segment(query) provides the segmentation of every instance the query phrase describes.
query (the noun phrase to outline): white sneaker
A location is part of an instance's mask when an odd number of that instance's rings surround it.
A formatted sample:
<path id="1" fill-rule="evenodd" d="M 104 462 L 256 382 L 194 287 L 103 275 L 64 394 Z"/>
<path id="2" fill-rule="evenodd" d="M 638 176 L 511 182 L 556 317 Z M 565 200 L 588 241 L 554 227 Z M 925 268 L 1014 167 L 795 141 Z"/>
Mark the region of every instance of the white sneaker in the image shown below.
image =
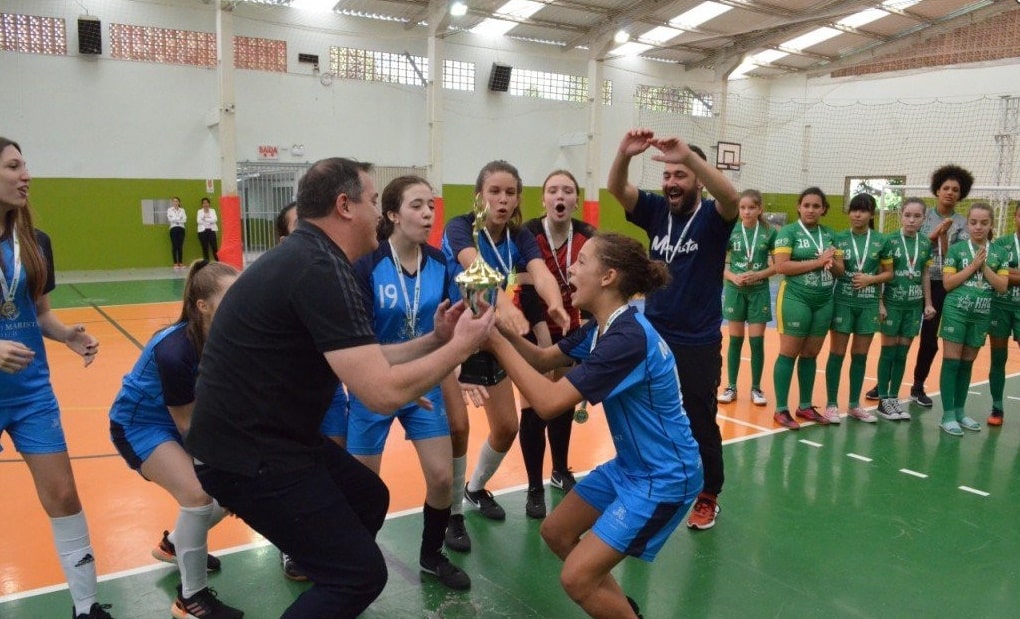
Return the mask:
<path id="1" fill-rule="evenodd" d="M 873 414 L 859 407 L 855 407 L 848 410 L 848 416 L 866 423 L 876 423 L 877 419 Z"/>
<path id="2" fill-rule="evenodd" d="M 892 398 L 880 399 L 877 409 L 878 416 L 891 421 L 903 419 L 902 414 L 898 406 L 898 401 Z M 907 418 L 909 420 L 909 413 Z"/>
<path id="3" fill-rule="evenodd" d="M 757 406 L 767 406 L 767 400 L 763 392 L 759 389 L 751 389 L 751 395 L 752 403 Z"/>
<path id="4" fill-rule="evenodd" d="M 722 393 L 717 396 L 717 401 L 721 403 L 729 403 L 735 401 L 737 396 L 735 388 L 731 387 L 727 387 Z"/>
<path id="5" fill-rule="evenodd" d="M 899 414 L 899 419 L 903 421 L 911 421 L 911 415 L 909 411 L 904 406 L 899 399 L 893 398 L 892 397 L 891 401 L 893 405 Z"/>
<path id="6" fill-rule="evenodd" d="M 837 406 L 827 406 L 822 416 L 831 424 L 841 424 L 841 418 Z"/>

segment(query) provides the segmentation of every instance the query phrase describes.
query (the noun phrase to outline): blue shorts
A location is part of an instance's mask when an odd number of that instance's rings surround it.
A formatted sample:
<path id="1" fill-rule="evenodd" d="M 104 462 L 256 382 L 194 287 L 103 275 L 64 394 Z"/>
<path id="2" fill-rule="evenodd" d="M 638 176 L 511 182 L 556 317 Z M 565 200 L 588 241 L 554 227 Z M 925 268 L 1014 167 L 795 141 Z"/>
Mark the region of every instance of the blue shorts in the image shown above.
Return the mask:
<path id="1" fill-rule="evenodd" d="M 112 442 L 117 450 L 131 468 L 137 471 L 159 445 L 168 442 L 176 442 L 183 446 L 182 439 L 175 425 L 151 424 L 139 424 L 125 426 L 111 419 L 110 424 L 110 431 Z"/>
<path id="2" fill-rule="evenodd" d="M 342 384 L 338 387 L 330 406 L 325 415 L 320 427 L 320 432 L 325 436 L 331 438 L 339 437 L 346 438 L 347 434 L 348 416 L 349 400 Z"/>
<path id="3" fill-rule="evenodd" d="M 450 432 L 442 393 L 440 387 L 435 387 L 425 395 L 432 402 L 433 410 L 427 410 L 414 403 L 405 406 L 397 411 L 395 415 L 380 415 L 369 410 L 356 398 L 351 399 L 350 406 L 347 450 L 353 455 L 376 455 L 381 454 L 394 418 L 398 418 L 405 431 L 405 439 L 413 441 L 448 436 Z"/>
<path id="4" fill-rule="evenodd" d="M 33 401 L 13 406 L 0 406 L 0 432 L 5 431 L 9 434 L 17 451 L 23 454 L 46 454 L 67 452 L 67 445 L 60 421 L 60 410 L 52 390 Z"/>
<path id="5" fill-rule="evenodd" d="M 648 496 L 647 488 L 638 489 L 633 481 L 627 478 L 614 459 L 599 466 L 580 481 L 574 489 L 583 500 L 602 513 L 591 530 L 597 537 L 616 551 L 648 561 L 652 561 L 689 510 L 701 488 L 700 482 L 692 486 L 693 494 L 676 502 L 662 502 Z"/>

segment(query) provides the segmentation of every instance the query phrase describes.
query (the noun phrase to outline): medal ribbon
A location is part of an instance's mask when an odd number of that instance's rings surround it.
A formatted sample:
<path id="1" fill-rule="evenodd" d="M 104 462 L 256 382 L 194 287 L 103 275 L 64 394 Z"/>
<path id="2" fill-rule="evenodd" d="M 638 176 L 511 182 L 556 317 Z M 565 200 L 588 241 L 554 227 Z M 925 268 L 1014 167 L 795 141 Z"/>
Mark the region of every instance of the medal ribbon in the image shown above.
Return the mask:
<path id="1" fill-rule="evenodd" d="M 21 266 L 20 245 L 16 229 L 12 226 L 11 231 L 13 254 L 13 270 L 11 282 L 8 284 L 6 276 L 0 267 L 0 292 L 2 292 L 2 298 L 4 303 L 13 303 L 20 279 L 21 271 Z"/>
<path id="2" fill-rule="evenodd" d="M 670 252 L 665 257 L 665 263 L 670 264 L 683 243 L 694 220 L 700 211 L 701 207 L 700 202 L 692 214 L 690 218 L 680 233 L 680 236 Z M 673 213 L 667 209 L 668 226 L 667 224 L 667 241 L 671 240 L 672 236 Z"/>
<path id="3" fill-rule="evenodd" d="M 422 261 L 422 254 L 420 246 L 416 246 L 416 251 L 417 269 L 415 279 L 413 305 L 409 297 L 403 273 L 403 268 L 396 250 L 390 242 L 391 256 L 395 266 L 397 278 L 402 292 L 405 305 L 405 315 L 409 332 L 408 335 L 413 336 L 417 329 L 417 317 L 420 301 L 421 285 L 422 275 L 421 271 Z"/>
<path id="4" fill-rule="evenodd" d="M 572 249 L 573 229 L 572 218 L 569 222 L 566 244 L 565 269 L 561 269 L 558 257 L 558 250 L 553 245 L 553 239 L 549 225 L 548 216 L 542 219 L 543 228 L 550 246 L 557 269 L 563 284 L 569 287 L 568 278 L 572 255 Z"/>

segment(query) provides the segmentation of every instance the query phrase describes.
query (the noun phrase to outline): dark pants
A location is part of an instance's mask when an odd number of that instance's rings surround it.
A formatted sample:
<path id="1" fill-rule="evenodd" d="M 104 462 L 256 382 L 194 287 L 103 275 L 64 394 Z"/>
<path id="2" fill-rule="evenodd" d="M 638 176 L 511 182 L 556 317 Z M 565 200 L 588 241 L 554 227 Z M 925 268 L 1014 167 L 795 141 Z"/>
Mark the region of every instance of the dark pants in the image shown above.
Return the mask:
<path id="1" fill-rule="evenodd" d="M 336 618 L 356 618 L 381 594 L 387 579 L 387 568 L 375 538 L 384 521 L 389 502 L 388 490 L 378 476 L 331 441 L 326 440 L 321 461 L 313 467 L 287 473 L 260 472 L 256 477 L 246 477 L 205 466 L 196 467 L 196 472 L 205 491 L 297 562 L 313 583 L 280 617 L 287 619 Z"/>
<path id="2" fill-rule="evenodd" d="M 704 493 L 720 495 L 724 480 L 724 473 L 721 432 L 716 420 L 717 412 L 717 402 L 716 397 L 721 378 L 722 366 L 721 339 L 719 343 L 701 346 L 687 346 L 669 345 L 675 358 L 684 406 L 689 419 L 693 436 L 698 443 L 704 470 Z"/>
<path id="3" fill-rule="evenodd" d="M 212 254 L 213 260 L 218 260 L 218 255 L 217 235 L 216 231 L 210 230 L 205 230 L 198 233 L 198 237 L 200 242 L 203 254 L 203 258 L 208 261 L 210 257 L 210 248 Z"/>
<path id="4" fill-rule="evenodd" d="M 177 226 L 179 227 L 171 227 L 169 232 L 172 248 L 172 260 L 174 265 L 183 264 L 183 247 L 185 236 L 185 228 Z"/>
<path id="5" fill-rule="evenodd" d="M 924 384 L 929 375 L 935 357 L 939 349 L 938 340 L 938 330 L 941 319 L 943 306 L 947 294 L 942 281 L 932 279 L 931 284 L 932 303 L 936 311 L 935 316 L 930 320 L 923 320 L 919 339 L 920 341 L 916 358 L 912 390 L 923 389 Z"/>

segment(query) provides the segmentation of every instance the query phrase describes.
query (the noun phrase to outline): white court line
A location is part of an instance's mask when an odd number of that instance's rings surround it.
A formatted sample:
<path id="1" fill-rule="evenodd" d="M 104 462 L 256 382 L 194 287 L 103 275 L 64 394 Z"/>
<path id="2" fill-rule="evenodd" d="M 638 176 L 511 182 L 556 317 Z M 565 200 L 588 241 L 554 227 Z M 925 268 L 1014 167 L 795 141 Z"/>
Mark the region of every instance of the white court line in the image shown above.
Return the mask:
<path id="1" fill-rule="evenodd" d="M 963 491 L 975 494 L 979 496 L 986 497 L 990 496 L 990 493 L 973 488 L 966 486 L 959 486 L 958 488 Z"/>
<path id="2" fill-rule="evenodd" d="M 764 432 L 771 432 L 774 428 L 762 426 L 738 419 L 723 415 L 717 415 L 717 418 L 728 422 L 758 430 Z"/>
<path id="3" fill-rule="evenodd" d="M 909 475 L 924 479 L 928 478 L 928 474 L 921 473 L 910 469 L 902 468 L 898 470 L 900 472 Z"/>
<path id="4" fill-rule="evenodd" d="M 1020 401 L 1020 397 L 1008 396 L 1007 395 L 1007 399 L 1015 400 Z"/>
<path id="5" fill-rule="evenodd" d="M 805 439 L 800 439 L 799 442 L 816 448 L 819 448 L 823 446 L 823 444 L 812 441 Z"/>
<path id="6" fill-rule="evenodd" d="M 865 462 L 872 462 L 872 459 L 865 456 L 854 453 L 847 453 L 848 457 L 859 460 Z"/>
<path id="7" fill-rule="evenodd" d="M 980 392 L 972 391 L 968 390 L 968 394 L 979 395 L 981 395 L 982 392 Z"/>

